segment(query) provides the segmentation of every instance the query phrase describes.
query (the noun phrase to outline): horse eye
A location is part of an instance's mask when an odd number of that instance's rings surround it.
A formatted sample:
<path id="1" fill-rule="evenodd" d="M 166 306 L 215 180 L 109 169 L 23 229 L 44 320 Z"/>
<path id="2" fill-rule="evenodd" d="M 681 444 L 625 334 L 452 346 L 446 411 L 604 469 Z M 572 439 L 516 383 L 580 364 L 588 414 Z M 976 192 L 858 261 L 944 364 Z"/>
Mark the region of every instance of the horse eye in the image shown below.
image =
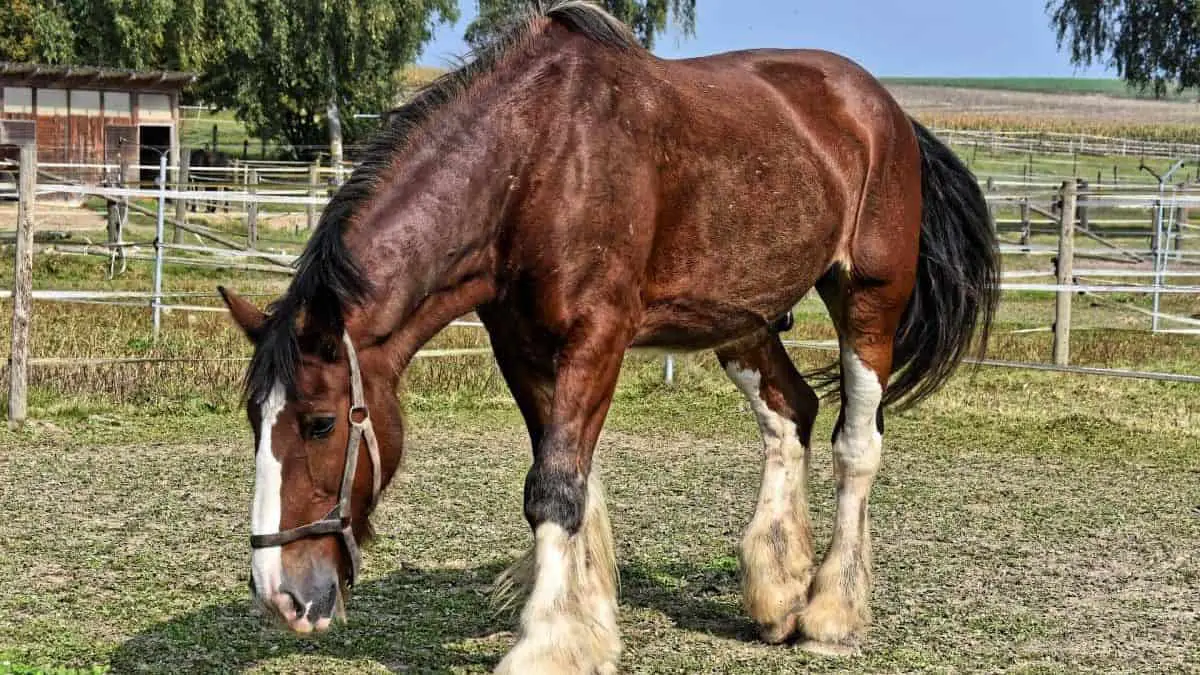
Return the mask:
<path id="1" fill-rule="evenodd" d="M 331 415 L 313 415 L 304 417 L 303 424 L 304 437 L 314 440 L 323 438 L 329 435 L 333 430 L 335 426 L 335 416 Z"/>

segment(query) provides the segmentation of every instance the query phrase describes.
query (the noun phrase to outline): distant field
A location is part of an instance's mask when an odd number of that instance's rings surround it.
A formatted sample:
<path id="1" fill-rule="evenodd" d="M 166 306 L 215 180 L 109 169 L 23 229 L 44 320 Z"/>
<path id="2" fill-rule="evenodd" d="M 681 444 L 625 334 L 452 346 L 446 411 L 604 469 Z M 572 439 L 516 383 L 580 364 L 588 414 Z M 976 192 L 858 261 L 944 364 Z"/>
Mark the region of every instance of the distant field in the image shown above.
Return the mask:
<path id="1" fill-rule="evenodd" d="M 1200 89 L 1158 100 L 1142 95 L 1114 78 L 883 78 L 883 82 L 906 110 L 930 126 L 961 129 L 1082 133 L 1184 143 L 1200 143 Z M 271 142 L 264 149 L 257 138 L 252 138 L 230 111 L 215 112 L 188 110 L 183 115 L 181 138 L 185 147 L 204 147 L 211 144 L 213 127 L 217 127 L 219 147 L 239 158 L 244 150 L 250 158 L 278 155 L 281 150 Z M 413 65 L 396 74 L 397 91 L 410 92 L 446 73 L 444 68 Z"/>
<path id="2" fill-rule="evenodd" d="M 1183 100 L 1151 100 L 1073 93 L 1051 93 L 1028 90 L 992 89 L 911 83 L 891 80 L 884 83 L 907 111 L 931 126 L 963 129 L 1081 133 L 1171 142 L 1200 143 L 1200 104 Z"/>
<path id="3" fill-rule="evenodd" d="M 882 79 L 887 84 L 948 87 L 1061 94 L 1090 94 L 1124 98 L 1155 99 L 1152 92 L 1130 87 L 1122 80 L 1109 78 L 1006 77 L 1001 78 L 963 77 L 891 77 Z M 1169 91 L 1164 100 L 1196 101 L 1200 94 L 1200 90 L 1188 89 L 1183 92 Z"/>

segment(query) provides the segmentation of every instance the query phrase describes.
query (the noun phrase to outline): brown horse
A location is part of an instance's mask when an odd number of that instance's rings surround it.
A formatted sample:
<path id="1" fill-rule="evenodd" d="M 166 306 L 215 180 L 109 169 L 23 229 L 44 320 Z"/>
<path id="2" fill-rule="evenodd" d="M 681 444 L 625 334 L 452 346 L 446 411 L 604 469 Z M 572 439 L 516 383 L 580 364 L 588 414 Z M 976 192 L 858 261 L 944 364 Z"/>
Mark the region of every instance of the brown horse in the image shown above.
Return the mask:
<path id="1" fill-rule="evenodd" d="M 609 523 L 592 456 L 627 349 L 641 345 L 684 350 L 712 349 L 752 406 L 764 437 L 765 463 L 757 508 L 740 545 L 746 609 L 770 643 L 801 637 L 815 651 L 851 650 L 868 623 L 871 565 L 867 499 L 881 456 L 884 405 L 913 403 L 941 385 L 993 316 L 999 262 L 984 200 L 972 176 L 945 146 L 907 116 L 878 82 L 848 59 L 817 51 L 749 51 L 681 61 L 662 61 L 638 46 L 624 26 L 592 5 L 575 0 L 537 15 L 398 111 L 363 163 L 328 206 L 288 292 L 265 314 L 230 292 L 223 293 L 233 316 L 257 347 L 248 374 L 248 413 L 257 441 L 252 580 L 255 597 L 298 631 L 327 628 L 359 571 L 358 544 L 369 535 L 368 514 L 401 461 L 402 425 L 396 393 L 401 374 L 420 347 L 456 317 L 476 310 L 488 330 L 496 360 L 528 425 L 534 459 L 525 484 L 525 514 L 535 535 L 532 553 L 505 576 L 503 587 L 531 583 L 518 642 L 498 667 L 505 674 L 614 672 L 619 655 L 615 566 Z M 818 397 L 792 365 L 773 327 L 814 286 L 824 300 L 840 334 L 840 412 L 832 440 L 838 493 L 833 540 L 823 561 L 813 560 L 805 483 Z"/>

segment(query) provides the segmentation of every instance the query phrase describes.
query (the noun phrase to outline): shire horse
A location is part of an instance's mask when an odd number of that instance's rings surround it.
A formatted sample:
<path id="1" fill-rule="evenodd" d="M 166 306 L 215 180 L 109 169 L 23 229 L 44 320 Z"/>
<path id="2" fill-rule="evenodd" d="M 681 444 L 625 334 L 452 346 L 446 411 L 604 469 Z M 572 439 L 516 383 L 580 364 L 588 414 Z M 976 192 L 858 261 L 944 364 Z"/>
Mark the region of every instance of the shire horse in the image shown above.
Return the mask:
<path id="1" fill-rule="evenodd" d="M 949 149 L 903 111 L 879 82 L 848 59 L 820 51 L 755 50 L 677 61 L 660 60 L 641 47 L 623 24 L 589 3 L 572 0 L 532 14 L 462 68 L 433 83 L 397 112 L 324 212 L 287 292 L 266 313 L 224 288 L 225 304 L 256 348 L 247 375 L 247 410 L 256 440 L 256 476 L 252 509 L 252 592 L 259 602 L 296 632 L 323 630 L 344 613 L 346 592 L 360 574 L 359 545 L 370 536 L 369 515 L 401 462 L 403 431 L 396 388 L 416 351 L 456 317 L 475 311 L 487 330 L 496 361 L 528 427 L 534 455 L 524 488 L 524 514 L 533 532 L 532 551 L 501 578 L 501 589 L 527 588 L 517 643 L 497 666 L 500 673 L 613 673 L 619 660 L 616 568 L 610 523 L 592 455 L 628 348 L 714 349 L 726 372 L 748 400 L 763 435 L 764 463 L 757 507 L 739 546 L 745 608 L 769 644 L 797 640 L 814 652 L 853 652 L 870 619 L 871 561 L 868 496 L 881 459 L 884 406 L 912 404 L 938 389 L 990 324 L 998 293 L 998 256 L 986 206 L 975 179 Z M 790 361 L 777 332 L 781 320 L 812 287 L 826 303 L 839 335 L 840 357 L 833 367 L 841 408 L 832 438 L 837 511 L 830 545 L 822 561 L 814 558 L 805 487 L 819 397 Z"/>

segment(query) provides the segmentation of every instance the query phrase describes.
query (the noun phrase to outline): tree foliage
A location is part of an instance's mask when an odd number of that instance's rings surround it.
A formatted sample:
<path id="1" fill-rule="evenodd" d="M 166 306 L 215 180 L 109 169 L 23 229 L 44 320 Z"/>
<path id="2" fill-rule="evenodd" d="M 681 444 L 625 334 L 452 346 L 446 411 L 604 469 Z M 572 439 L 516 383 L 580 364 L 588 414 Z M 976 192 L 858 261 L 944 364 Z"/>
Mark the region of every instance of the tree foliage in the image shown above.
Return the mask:
<path id="1" fill-rule="evenodd" d="M 457 0 L 4 0 L 0 5 L 0 60 L 149 69 L 160 68 L 200 72 L 201 78 L 193 94 L 208 103 L 235 111 L 253 135 L 284 141 L 296 147 L 320 145 L 327 139 L 326 111 L 332 101 L 342 113 L 346 138 L 352 141 L 364 131 L 353 115 L 358 112 L 377 112 L 394 104 L 397 70 L 414 60 L 431 35 L 435 21 L 456 19 Z"/>
<path id="2" fill-rule="evenodd" d="M 29 61 L 51 64 L 95 65 L 136 69 L 194 69 L 204 64 L 208 43 L 201 24 L 207 0 L 8 0 L 0 9 L 0 60 Z"/>
<path id="3" fill-rule="evenodd" d="M 1200 0 L 1049 0 L 1046 7 L 1057 35 L 1059 48 L 1068 47 L 1072 62 L 1078 65 L 1089 65 L 1099 62 L 1114 66 L 1125 81 L 1144 90 L 1151 88 L 1158 97 L 1172 87 L 1181 90 L 1200 86 Z"/>
<path id="4" fill-rule="evenodd" d="M 667 29 L 668 21 L 673 18 L 685 35 L 693 34 L 695 25 L 695 0 L 593 0 L 629 25 L 646 48 L 653 47 L 655 37 Z M 468 27 L 465 39 L 475 48 L 484 44 L 506 29 L 511 17 L 518 16 L 523 9 L 532 6 L 545 6 L 545 0 L 477 0 L 478 16 Z"/>
<path id="5" fill-rule="evenodd" d="M 60 6 L 50 5 L 41 0 L 8 0 L 0 5 L 0 61 L 37 61 L 53 63 L 69 63 L 74 57 L 73 31 L 65 13 Z"/>
<path id="6" fill-rule="evenodd" d="M 245 3 L 226 0 L 226 13 L 216 23 L 229 26 L 217 51 L 221 58 L 209 62 L 200 90 L 206 100 L 234 108 L 255 134 L 265 137 L 286 139 L 296 146 L 322 144 L 327 137 L 326 112 L 331 101 L 336 102 L 342 116 L 346 138 L 352 141 L 362 135 L 364 127 L 352 114 L 384 110 L 395 104 L 397 69 L 414 61 L 421 47 L 430 39 L 435 20 L 455 18 L 455 0 L 255 0 Z"/>
<path id="7" fill-rule="evenodd" d="M 328 137 L 328 111 L 332 102 L 339 109 L 346 141 L 355 142 L 372 125 L 355 119 L 354 113 L 374 113 L 394 105 L 402 67 L 413 62 L 438 22 L 456 20 L 459 0 L 0 0 L 0 60 L 142 69 L 169 69 L 199 72 L 200 80 L 189 96 L 235 112 L 253 135 L 299 147 L 324 145 Z M 597 0 L 629 25 L 648 47 L 673 18 L 686 34 L 694 29 L 695 0 Z M 468 40 L 476 46 L 496 35 L 521 10 L 548 0 L 477 0 L 480 16 L 469 28 Z"/>

